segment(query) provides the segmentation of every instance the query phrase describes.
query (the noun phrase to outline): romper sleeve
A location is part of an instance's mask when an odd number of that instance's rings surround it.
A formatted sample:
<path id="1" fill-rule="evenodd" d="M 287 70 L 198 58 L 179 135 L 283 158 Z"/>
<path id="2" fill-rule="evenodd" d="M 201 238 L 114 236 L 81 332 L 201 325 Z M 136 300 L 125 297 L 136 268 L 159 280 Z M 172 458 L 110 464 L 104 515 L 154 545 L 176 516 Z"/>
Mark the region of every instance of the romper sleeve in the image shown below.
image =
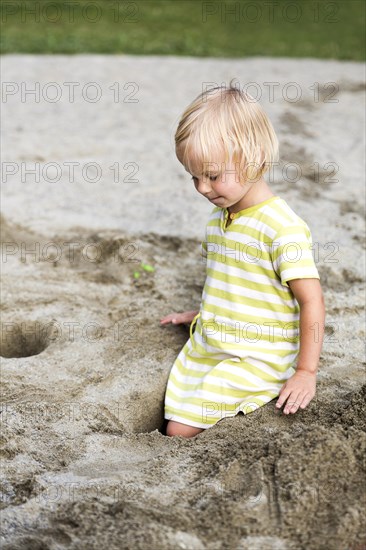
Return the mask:
<path id="1" fill-rule="evenodd" d="M 315 264 L 312 252 L 312 238 L 310 230 L 306 223 L 302 224 L 294 224 L 282 227 L 277 233 L 272 243 L 272 248 L 271 252 L 273 268 L 275 272 L 280 278 L 282 285 L 289 287 L 287 283 L 289 280 L 301 278 L 315 278 L 320 279 L 319 273 Z"/>

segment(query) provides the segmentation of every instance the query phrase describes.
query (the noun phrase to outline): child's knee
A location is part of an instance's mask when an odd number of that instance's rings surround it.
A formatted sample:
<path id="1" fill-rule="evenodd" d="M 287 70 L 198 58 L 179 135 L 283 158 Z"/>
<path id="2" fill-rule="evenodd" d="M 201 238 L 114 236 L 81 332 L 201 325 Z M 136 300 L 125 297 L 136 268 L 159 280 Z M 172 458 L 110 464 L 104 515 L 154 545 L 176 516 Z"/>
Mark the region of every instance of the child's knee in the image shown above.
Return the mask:
<path id="1" fill-rule="evenodd" d="M 181 436 L 189 438 L 189 437 L 193 437 L 199 433 L 203 431 L 203 429 L 187 425 L 174 421 L 170 420 L 166 427 L 166 436 Z"/>

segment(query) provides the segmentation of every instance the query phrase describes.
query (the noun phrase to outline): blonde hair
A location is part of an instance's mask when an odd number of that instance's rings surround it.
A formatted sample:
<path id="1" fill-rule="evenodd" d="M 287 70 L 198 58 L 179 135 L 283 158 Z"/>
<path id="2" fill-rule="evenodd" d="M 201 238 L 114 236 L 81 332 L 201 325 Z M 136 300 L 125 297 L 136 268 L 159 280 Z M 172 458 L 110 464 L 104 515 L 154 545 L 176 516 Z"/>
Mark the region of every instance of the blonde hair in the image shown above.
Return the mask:
<path id="1" fill-rule="evenodd" d="M 199 94 L 184 112 L 179 122 L 175 135 L 175 146 L 178 159 L 190 173 L 195 165 L 200 168 L 199 173 L 206 174 L 221 171 L 216 169 L 219 162 L 229 162 L 234 161 L 236 170 L 240 177 L 241 182 L 243 178 L 251 181 L 261 178 L 268 170 L 271 164 L 278 160 L 278 140 L 272 125 L 260 104 L 247 93 L 232 84 L 233 78 L 228 87 L 224 86 L 209 89 Z"/>

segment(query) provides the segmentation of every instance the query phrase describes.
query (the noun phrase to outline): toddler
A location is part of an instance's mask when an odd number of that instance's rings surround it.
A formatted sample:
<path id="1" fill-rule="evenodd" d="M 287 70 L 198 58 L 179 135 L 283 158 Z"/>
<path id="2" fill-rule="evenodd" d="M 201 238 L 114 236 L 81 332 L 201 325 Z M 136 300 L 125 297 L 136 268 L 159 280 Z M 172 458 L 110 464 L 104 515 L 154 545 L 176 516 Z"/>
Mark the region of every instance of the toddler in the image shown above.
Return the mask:
<path id="1" fill-rule="evenodd" d="M 202 93 L 188 106 L 181 118 L 175 136 L 177 158 L 192 177 L 196 190 L 214 205 L 209 217 L 201 250 L 206 262 L 206 277 L 199 310 L 170 314 L 161 319 L 160 323 L 190 323 L 190 337 L 178 355 L 170 371 L 165 394 L 164 417 L 167 421 L 166 435 L 192 437 L 215 424 L 223 418 L 252 412 L 277 397 L 276 407 L 286 414 L 305 408 L 315 395 L 317 369 L 324 336 L 325 308 L 319 275 L 311 251 L 312 239 L 309 227 L 291 208 L 284 199 L 273 193 L 263 177 L 273 162 L 278 160 L 278 141 L 272 125 L 260 105 L 248 94 L 233 86 L 231 81 L 229 87 L 217 87 Z"/>

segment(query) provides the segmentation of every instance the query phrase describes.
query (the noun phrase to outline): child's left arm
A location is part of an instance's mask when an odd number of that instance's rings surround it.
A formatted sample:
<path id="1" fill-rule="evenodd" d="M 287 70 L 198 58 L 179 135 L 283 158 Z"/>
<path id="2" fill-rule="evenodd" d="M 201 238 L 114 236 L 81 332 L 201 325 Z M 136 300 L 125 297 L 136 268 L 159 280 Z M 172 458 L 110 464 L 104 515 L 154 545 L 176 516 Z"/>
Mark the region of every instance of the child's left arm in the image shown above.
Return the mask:
<path id="1" fill-rule="evenodd" d="M 325 319 L 325 306 L 324 299 L 319 279 L 311 278 L 306 279 L 297 279 L 289 280 L 288 283 L 300 307 L 300 348 L 297 363 L 296 371 L 292 377 L 290 377 L 282 387 L 276 405 L 279 409 L 287 399 L 283 412 L 286 414 L 291 413 L 295 413 L 299 408 L 304 409 L 315 395 L 316 383 L 316 376 L 319 359 L 323 342 Z"/>

